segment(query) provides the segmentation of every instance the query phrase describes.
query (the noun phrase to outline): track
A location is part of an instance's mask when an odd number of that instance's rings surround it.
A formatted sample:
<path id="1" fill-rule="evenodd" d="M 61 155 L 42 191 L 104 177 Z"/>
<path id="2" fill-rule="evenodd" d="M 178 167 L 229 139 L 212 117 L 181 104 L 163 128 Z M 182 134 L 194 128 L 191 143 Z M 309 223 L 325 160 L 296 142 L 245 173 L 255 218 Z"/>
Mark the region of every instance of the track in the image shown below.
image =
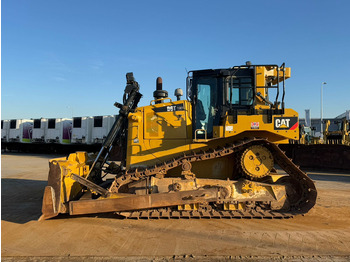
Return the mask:
<path id="1" fill-rule="evenodd" d="M 182 211 L 172 210 L 170 207 L 165 209 L 158 209 L 141 211 L 127 212 L 117 212 L 117 214 L 125 217 L 131 219 L 193 219 L 209 219 L 214 218 L 218 219 L 222 218 L 227 219 L 254 219 L 278 219 L 289 218 L 293 217 L 293 213 L 283 213 L 268 211 L 257 211 L 253 210 L 247 211 L 229 211 L 219 210 L 221 211 L 213 210 L 206 210 L 200 211 L 196 210 L 192 211 Z"/>
<path id="2" fill-rule="evenodd" d="M 242 151 L 253 145 L 261 145 L 266 147 L 272 152 L 275 161 L 289 176 L 294 182 L 293 186 L 299 187 L 298 195 L 293 195 L 293 202 L 288 212 L 278 212 L 264 209 L 257 205 L 247 210 L 241 211 L 226 211 L 218 209 L 210 204 L 210 209 L 187 211 L 176 211 L 170 207 L 165 209 L 153 209 L 130 212 L 119 212 L 118 214 L 122 215 L 128 218 L 288 218 L 298 214 L 302 214 L 306 213 L 315 205 L 317 194 L 315 186 L 312 180 L 291 161 L 278 146 L 262 138 L 253 138 L 243 140 L 214 149 L 209 149 L 205 151 L 193 152 L 181 156 L 160 164 L 141 169 L 132 169 L 128 170 L 122 175 L 116 178 L 111 187 L 111 192 L 117 192 L 123 186 L 131 182 L 135 181 L 159 174 L 166 174 L 168 170 L 175 168 L 189 162 L 203 161 L 216 158 L 223 157 Z"/>

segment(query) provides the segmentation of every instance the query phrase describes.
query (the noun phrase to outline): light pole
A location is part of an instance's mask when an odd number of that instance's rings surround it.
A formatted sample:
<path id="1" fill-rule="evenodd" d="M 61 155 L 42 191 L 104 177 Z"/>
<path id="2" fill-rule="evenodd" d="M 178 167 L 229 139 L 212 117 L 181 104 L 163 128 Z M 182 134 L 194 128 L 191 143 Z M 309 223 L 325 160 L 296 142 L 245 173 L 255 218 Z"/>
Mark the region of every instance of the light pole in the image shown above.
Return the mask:
<path id="1" fill-rule="evenodd" d="M 321 115 L 320 113 L 321 117 L 321 136 L 320 136 L 323 140 L 323 85 L 328 83 L 324 82 L 322 82 L 321 85 Z"/>

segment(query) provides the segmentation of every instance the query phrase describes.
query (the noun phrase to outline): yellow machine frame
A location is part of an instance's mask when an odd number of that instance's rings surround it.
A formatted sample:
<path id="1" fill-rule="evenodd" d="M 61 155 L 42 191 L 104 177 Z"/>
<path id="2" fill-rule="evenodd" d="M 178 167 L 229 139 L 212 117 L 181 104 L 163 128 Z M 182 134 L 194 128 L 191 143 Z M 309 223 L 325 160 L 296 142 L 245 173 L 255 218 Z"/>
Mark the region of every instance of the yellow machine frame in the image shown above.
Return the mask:
<path id="1" fill-rule="evenodd" d="M 126 168 L 155 164 L 160 162 L 170 155 L 176 155 L 193 150 L 203 149 L 209 146 L 222 145 L 231 141 L 241 139 L 245 137 L 266 137 L 270 142 L 287 144 L 291 140 L 295 140 L 299 139 L 299 132 L 298 121 L 291 126 L 288 119 L 293 118 L 298 118 L 298 113 L 292 109 L 285 109 L 284 114 L 278 115 L 274 115 L 272 123 L 268 122 L 267 115 L 262 115 L 262 110 L 266 109 L 270 107 L 263 99 L 256 99 L 255 108 L 258 114 L 252 115 L 239 115 L 235 124 L 232 116 L 226 114 L 224 125 L 218 126 L 214 126 L 213 139 L 197 139 L 193 137 L 192 126 L 192 106 L 190 102 L 186 100 L 176 101 L 171 101 L 166 103 L 162 98 L 157 105 L 155 101 L 151 101 L 150 106 L 139 107 L 134 113 L 130 113 L 128 118 L 129 122 L 127 147 Z M 263 98 L 267 96 L 266 89 L 262 87 L 269 83 L 276 84 L 279 71 L 280 81 L 282 81 L 283 72 L 268 66 L 257 66 L 255 79 L 257 88 Z M 290 68 L 285 68 L 284 79 L 290 78 L 291 72 Z M 283 126 L 282 130 L 276 129 L 276 120 L 278 125 Z M 283 118 L 288 120 L 283 122 Z M 183 110 L 175 110 L 179 108 Z"/>

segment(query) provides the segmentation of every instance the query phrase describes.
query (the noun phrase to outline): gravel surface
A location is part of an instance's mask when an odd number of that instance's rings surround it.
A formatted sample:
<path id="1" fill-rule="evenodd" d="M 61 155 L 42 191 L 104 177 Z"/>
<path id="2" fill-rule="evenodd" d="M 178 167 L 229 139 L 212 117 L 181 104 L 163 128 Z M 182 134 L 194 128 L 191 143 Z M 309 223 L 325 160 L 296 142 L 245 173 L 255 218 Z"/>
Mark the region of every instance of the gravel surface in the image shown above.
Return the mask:
<path id="1" fill-rule="evenodd" d="M 306 215 L 284 220 L 236 219 L 229 220 L 225 219 L 159 220 L 125 220 L 116 218 L 113 214 L 69 217 L 63 215 L 55 219 L 38 222 L 37 220 L 41 214 L 41 205 L 43 190 L 46 185 L 48 170 L 48 159 L 55 157 L 50 155 L 2 154 L 1 177 L 2 219 L 1 223 L 2 261 L 124 261 L 180 261 L 184 260 L 195 261 L 219 261 L 224 260 L 269 261 L 350 261 L 350 172 L 342 172 L 310 171 L 310 177 L 315 180 L 318 191 L 317 205 Z"/>

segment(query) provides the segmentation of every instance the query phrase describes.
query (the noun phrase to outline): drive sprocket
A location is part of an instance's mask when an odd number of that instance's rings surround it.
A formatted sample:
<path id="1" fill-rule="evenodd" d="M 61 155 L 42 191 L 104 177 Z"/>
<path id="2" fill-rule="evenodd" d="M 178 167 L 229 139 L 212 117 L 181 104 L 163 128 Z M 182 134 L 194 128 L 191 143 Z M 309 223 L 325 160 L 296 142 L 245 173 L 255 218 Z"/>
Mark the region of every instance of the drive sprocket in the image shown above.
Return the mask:
<path id="1" fill-rule="evenodd" d="M 258 145 L 252 145 L 246 149 L 243 153 L 241 157 L 241 165 L 242 169 L 247 176 L 254 180 L 262 178 L 269 174 L 274 165 L 273 155 L 266 147 Z"/>

